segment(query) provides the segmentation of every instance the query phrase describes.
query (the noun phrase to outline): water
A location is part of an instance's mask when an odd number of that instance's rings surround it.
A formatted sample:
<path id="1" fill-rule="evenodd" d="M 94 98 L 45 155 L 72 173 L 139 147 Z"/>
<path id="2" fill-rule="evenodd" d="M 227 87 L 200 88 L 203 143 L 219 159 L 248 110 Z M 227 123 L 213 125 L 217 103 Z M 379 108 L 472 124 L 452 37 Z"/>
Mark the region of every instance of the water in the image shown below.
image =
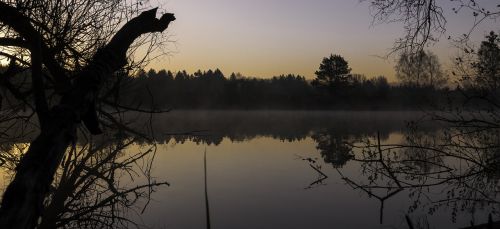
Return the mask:
<path id="1" fill-rule="evenodd" d="M 407 215 L 415 228 L 461 228 L 469 225 L 486 223 L 491 212 L 494 220 L 498 219 L 498 173 L 479 173 L 471 163 L 452 157 L 402 149 L 389 149 L 391 144 L 404 144 L 409 133 L 408 120 L 418 120 L 424 114 L 416 112 L 307 112 L 256 111 L 174 111 L 154 118 L 152 131 L 157 141 L 155 154 L 147 154 L 146 160 L 139 160 L 130 165 L 140 168 L 148 167 L 151 161 L 151 177 L 155 182 L 167 181 L 171 186 L 156 187 L 149 203 L 144 198 L 132 205 L 126 214 L 128 218 L 144 226 L 155 228 L 206 228 L 204 181 L 204 152 L 207 159 L 207 185 L 211 224 L 212 228 L 408 228 Z M 145 182 L 141 175 L 148 172 L 136 168 L 133 172 L 135 179 L 131 180 L 124 171 L 111 175 L 122 178 L 113 181 L 121 186 L 134 187 Z M 83 193 L 88 195 L 76 196 L 72 206 L 87 206 L 94 192 L 105 197 L 109 184 L 104 182 Z M 432 140 L 438 139 L 442 127 L 433 123 L 419 122 L 418 134 Z M 151 145 L 142 142 L 129 145 L 118 155 L 119 161 L 139 152 L 145 152 Z M 377 143 L 378 138 L 381 142 L 382 163 L 376 160 L 379 154 Z M 362 147 L 367 140 L 374 148 Z M 443 173 L 444 165 L 451 170 Z"/>
<path id="2" fill-rule="evenodd" d="M 343 148 L 326 149 L 318 142 L 355 141 L 366 138 L 373 139 L 379 131 L 383 144 L 394 144 L 403 142 L 407 120 L 415 119 L 422 114 L 409 112 L 381 112 L 363 113 L 341 112 L 234 112 L 230 113 L 220 112 L 180 112 L 166 115 L 162 125 L 170 125 L 173 132 L 181 130 L 183 126 L 189 130 L 205 130 L 192 137 L 180 136 L 168 137 L 159 145 L 154 165 L 154 175 L 171 183 L 171 187 L 159 189 L 153 196 L 153 201 L 142 216 L 143 223 L 161 228 L 205 228 L 205 218 L 203 154 L 207 153 L 208 191 L 212 228 L 408 228 L 404 215 L 408 215 L 416 228 L 457 228 L 469 225 L 472 219 L 477 223 L 487 223 L 487 214 L 493 210 L 486 206 L 483 210 L 477 207 L 474 213 L 458 211 L 458 217 L 453 217 L 453 205 L 438 208 L 432 215 L 428 214 L 430 204 L 425 199 L 442 200 L 446 189 L 443 185 L 422 190 L 425 196 L 414 211 L 409 211 L 415 200 L 414 189 L 404 189 L 383 202 L 364 191 L 349 185 L 344 176 L 354 181 L 368 183 L 367 177 L 374 174 L 363 172 L 363 163 L 345 159 L 340 161 L 333 151 Z M 316 161 L 315 165 L 329 178 L 325 178 L 310 166 L 307 157 Z M 391 192 L 386 190 L 372 190 L 381 197 Z M 421 131 L 433 132 L 438 128 L 428 126 Z M 360 152 L 355 150 L 356 159 L 360 157 Z"/>
<path id="3" fill-rule="evenodd" d="M 317 178 L 318 174 L 303 161 L 297 158 L 297 154 L 303 157 L 318 157 L 314 142 L 309 138 L 300 141 L 286 142 L 267 137 L 261 137 L 238 143 L 225 140 L 218 146 L 207 146 L 191 142 L 162 148 L 157 159 L 155 173 L 164 174 L 172 186 L 155 194 L 156 202 L 147 210 L 144 220 L 159 225 L 164 225 L 168 228 L 204 228 L 203 169 L 202 155 L 206 147 L 208 164 L 208 188 L 213 228 L 330 228 L 335 225 L 341 228 L 366 228 L 378 224 L 379 207 L 377 201 L 367 199 L 344 184 L 332 166 L 321 163 L 325 173 L 330 177 L 321 185 L 307 189 Z M 353 172 L 356 168 L 348 165 L 346 170 Z M 403 206 L 397 206 L 398 211 L 403 211 Z M 393 223 L 393 219 L 386 220 Z"/>

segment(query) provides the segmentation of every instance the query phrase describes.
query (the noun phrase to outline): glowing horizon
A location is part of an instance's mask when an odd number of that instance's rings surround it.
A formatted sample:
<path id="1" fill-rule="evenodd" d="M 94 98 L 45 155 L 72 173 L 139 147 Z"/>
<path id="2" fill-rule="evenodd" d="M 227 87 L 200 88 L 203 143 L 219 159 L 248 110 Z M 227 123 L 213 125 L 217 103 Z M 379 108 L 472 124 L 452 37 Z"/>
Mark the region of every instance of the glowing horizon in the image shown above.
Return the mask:
<path id="1" fill-rule="evenodd" d="M 266 78 L 283 74 L 298 74 L 310 79 L 314 78 L 314 74 L 323 58 L 332 54 L 342 55 L 349 63 L 354 73 L 363 74 L 369 77 L 384 75 L 391 81 L 395 81 L 393 66 L 395 57 L 385 59 L 379 58 L 389 52 L 395 40 L 403 34 L 402 24 L 381 24 L 373 26 L 368 2 L 345 0 L 336 1 L 320 0 L 303 1 L 297 0 L 259 0 L 249 1 L 219 0 L 208 1 L 194 0 L 164 0 L 161 4 L 163 8 L 176 14 L 177 19 L 168 30 L 176 44 L 170 46 L 171 56 L 151 63 L 148 67 L 174 71 L 185 70 L 189 72 L 219 68 L 224 74 L 228 75 L 233 72 L 239 72 L 246 76 Z M 448 32 L 442 36 L 443 40 L 448 36 L 456 36 L 465 32 L 471 27 L 473 22 L 470 16 L 465 13 L 459 16 L 452 14 L 448 15 Z M 451 49 L 448 41 L 443 41 L 429 49 L 438 55 L 443 66 L 449 65 L 451 57 L 456 51 Z M 480 40 L 487 32 L 487 28 L 476 28 Z"/>
<path id="2" fill-rule="evenodd" d="M 386 76 L 390 82 L 395 82 L 394 60 L 398 56 L 382 57 L 389 53 L 394 43 L 403 33 L 403 25 L 398 23 L 373 25 L 368 2 L 345 0 L 334 1 L 322 0 L 301 1 L 297 0 L 257 0 L 246 2 L 230 0 L 213 0 L 209 2 L 200 0 L 159 0 L 160 7 L 166 11 L 175 13 L 177 20 L 171 24 L 168 33 L 174 43 L 165 47 L 172 54 L 151 62 L 146 68 L 165 69 L 173 72 L 185 70 L 191 73 L 200 70 L 219 69 L 227 76 L 233 72 L 251 77 L 266 78 L 285 74 L 294 74 L 304 76 L 308 79 L 313 79 L 322 59 L 332 54 L 337 54 L 346 58 L 354 74 L 362 74 L 369 78 L 377 76 Z M 451 65 L 451 60 L 458 51 L 446 40 L 447 36 L 458 37 L 473 27 L 473 17 L 465 12 L 458 15 L 446 11 L 446 17 L 448 21 L 447 32 L 441 36 L 441 42 L 428 48 L 438 56 L 444 70 Z M 475 28 L 473 39 L 478 44 L 490 30 L 499 31 L 495 24 L 490 22 Z M 481 4 L 496 4 L 486 0 L 482 0 Z M 0 64 L 7 65 L 5 59 L 0 59 Z M 450 5 L 444 10 L 450 10 L 454 5 Z M 442 4 L 453 4 L 448 2 Z"/>

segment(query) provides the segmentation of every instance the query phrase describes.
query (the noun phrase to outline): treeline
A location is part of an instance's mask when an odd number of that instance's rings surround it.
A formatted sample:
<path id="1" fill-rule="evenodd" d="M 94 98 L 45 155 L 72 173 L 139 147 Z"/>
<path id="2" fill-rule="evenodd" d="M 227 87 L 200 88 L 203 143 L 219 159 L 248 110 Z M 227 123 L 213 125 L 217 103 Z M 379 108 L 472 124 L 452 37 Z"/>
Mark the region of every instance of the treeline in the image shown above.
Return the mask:
<path id="1" fill-rule="evenodd" d="M 204 71 L 200 70 L 192 74 L 182 71 L 174 73 L 166 70 L 157 71 L 152 69 L 148 71 L 141 70 L 132 77 L 128 77 L 123 82 L 119 100 L 121 104 L 133 107 L 148 107 L 182 109 L 310 109 L 377 110 L 412 109 L 429 108 L 443 102 L 448 93 L 448 89 L 437 89 L 432 87 L 392 85 L 382 76 L 369 79 L 361 75 L 351 74 L 343 87 L 337 87 L 333 90 L 326 90 L 307 80 L 302 76 L 293 74 L 276 76 L 269 79 L 263 79 L 243 76 L 235 72 L 226 77 L 219 69 Z"/>

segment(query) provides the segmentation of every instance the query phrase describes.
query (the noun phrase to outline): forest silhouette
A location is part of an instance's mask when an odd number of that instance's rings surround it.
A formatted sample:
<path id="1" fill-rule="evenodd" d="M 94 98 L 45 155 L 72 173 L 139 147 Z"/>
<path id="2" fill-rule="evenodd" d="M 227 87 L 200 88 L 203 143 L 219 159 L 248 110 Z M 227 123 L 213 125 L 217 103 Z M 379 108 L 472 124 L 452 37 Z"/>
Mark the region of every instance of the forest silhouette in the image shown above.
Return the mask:
<path id="1" fill-rule="evenodd" d="M 334 93 L 330 93 L 330 88 L 326 89 L 314 86 L 314 81 L 307 80 L 304 76 L 291 74 L 276 76 L 269 78 L 246 77 L 238 73 L 231 73 L 227 78 L 219 69 L 204 71 L 199 70 L 191 75 L 185 71 L 173 72 L 165 70 L 158 70 L 151 69 L 147 71 L 141 70 L 136 74 L 123 80 L 122 92 L 119 97 L 119 103 L 132 107 L 151 107 L 181 109 L 284 109 L 291 110 L 295 109 L 302 110 L 310 109 L 317 110 L 417 110 L 424 108 L 431 109 L 445 103 L 451 97 L 456 97 L 457 101 L 460 96 L 458 91 L 430 86 L 419 86 L 411 84 L 389 84 L 386 78 L 382 76 L 369 79 L 362 75 L 354 74 L 348 77 L 345 84 L 333 87 Z"/>
<path id="2" fill-rule="evenodd" d="M 369 1 L 374 14 L 374 21 L 404 23 L 405 35 L 395 43 L 393 52 L 400 55 L 395 67 L 398 83 L 391 83 L 383 76 L 372 78 L 353 73 L 348 61 L 338 53 L 322 58 L 314 80 L 292 74 L 263 79 L 235 73 L 226 75 L 219 69 L 194 72 L 158 70 L 142 70 L 154 56 L 153 51 L 169 41 L 165 32 L 176 17 L 141 0 L 127 1 L 56 1 L 20 0 L 0 2 L 0 55 L 2 63 L 9 66 L 0 66 L 0 165 L 12 174 L 3 192 L 0 210 L 0 228 L 45 228 L 66 227 L 93 228 L 140 227 L 126 213 L 141 200 L 145 202 L 141 214 L 147 206 L 156 187 L 170 185 L 166 182 L 156 182 L 151 172 L 157 145 L 169 141 L 221 145 L 224 139 L 239 141 L 265 136 L 287 141 L 313 140 L 319 157 L 338 172 L 346 185 L 380 200 L 382 210 L 384 201 L 406 190 L 413 196 L 414 205 L 407 212 L 406 218 L 410 229 L 413 224 L 409 218 L 417 207 L 424 207 L 431 215 L 438 208 L 452 207 L 452 223 L 460 212 L 476 212 L 488 204 L 489 226 L 493 226 L 492 214 L 498 221 L 500 154 L 500 39 L 494 30 L 485 36 L 478 49 L 471 48 L 467 34 L 454 41 L 460 52 L 449 72 L 457 82 L 449 82 L 436 56 L 427 49 L 446 31 L 446 15 L 436 0 L 416 1 Z M 332 110 L 382 110 L 382 112 L 356 112 L 371 116 L 377 113 L 388 119 L 397 119 L 383 113 L 387 110 L 423 110 L 427 116 L 418 119 L 400 136 L 405 138 L 401 143 L 383 143 L 397 128 L 387 121 L 378 123 L 368 118 L 363 121 L 349 122 L 341 117 L 320 114 Z M 463 7 L 472 10 L 475 22 L 500 17 L 499 6 L 485 10 L 473 0 L 462 0 L 459 8 L 451 8 L 457 14 Z M 301 118 L 257 112 L 255 118 L 245 114 L 252 110 L 298 110 L 309 113 Z M 154 114 L 164 114 L 172 110 L 193 109 L 197 115 L 189 121 L 187 113 L 179 113 L 158 125 L 153 122 Z M 420 194 L 425 195 L 429 187 L 440 188 L 440 193 L 450 194 L 444 199 L 422 205 Z M 145 182 L 135 187 L 122 185 L 119 174 L 129 174 L 128 179 L 144 178 Z M 340 169 L 348 167 L 356 162 L 363 171 L 355 176 L 343 175 Z M 230 118 L 200 110 L 240 110 Z M 421 131 L 426 121 L 434 121 L 433 127 L 440 129 L 429 134 Z M 143 151 L 125 152 L 135 145 L 147 146 Z M 309 166 L 322 175 L 319 184 L 328 177 L 317 166 Z M 471 220 L 470 226 L 484 223 L 484 219 Z M 146 50 L 141 59 L 135 54 L 140 54 L 142 47 Z M 196 125 L 198 119 L 210 124 Z M 375 188 L 386 194 L 377 195 Z"/>

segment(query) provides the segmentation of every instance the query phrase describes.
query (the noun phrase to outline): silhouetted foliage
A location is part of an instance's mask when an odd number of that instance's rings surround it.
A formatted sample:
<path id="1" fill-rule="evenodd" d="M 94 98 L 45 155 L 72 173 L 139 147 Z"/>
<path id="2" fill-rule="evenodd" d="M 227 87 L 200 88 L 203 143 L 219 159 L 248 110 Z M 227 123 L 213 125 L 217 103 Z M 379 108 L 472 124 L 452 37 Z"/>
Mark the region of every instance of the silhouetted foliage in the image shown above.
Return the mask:
<path id="1" fill-rule="evenodd" d="M 237 73 L 231 73 L 227 79 L 220 69 L 204 71 L 198 70 L 192 75 L 183 70 L 175 73 L 164 70 L 157 71 L 151 70 L 147 72 L 143 70 L 138 71 L 134 77 L 129 77 L 123 80 L 119 98 L 119 104 L 131 107 L 139 106 L 147 108 L 151 107 L 181 109 L 318 109 L 382 110 L 401 109 L 417 109 L 429 107 L 445 102 L 450 91 L 446 88 L 435 88 L 431 86 L 404 85 L 390 84 L 384 76 L 379 76 L 369 79 L 363 75 L 351 74 L 345 80 L 342 87 L 336 87 L 336 93 L 329 93 L 322 87 L 314 87 L 315 83 L 307 80 L 303 76 L 290 74 L 277 76 L 268 79 L 247 77 Z M 154 100 L 150 99 L 154 96 Z"/>
<path id="2" fill-rule="evenodd" d="M 475 79 L 475 85 L 481 87 L 486 87 L 491 90 L 497 90 L 500 86 L 500 49 L 499 45 L 500 41 L 499 35 L 492 31 L 486 36 L 486 40 L 482 41 L 479 49 L 477 55 L 477 61 L 473 63 L 473 67 L 477 72 Z"/>
<path id="3" fill-rule="evenodd" d="M 500 7 L 496 4 L 483 6 L 492 2 L 469 0 L 452 1 L 450 5 L 444 1 L 428 0 L 382 0 L 370 2 L 375 11 L 375 19 L 385 22 L 398 21 L 404 23 L 405 36 L 396 42 L 394 51 L 400 51 L 418 56 L 428 44 L 439 40 L 439 36 L 446 31 L 446 9 L 458 14 L 462 11 L 470 11 L 473 23 L 463 36 L 454 39 L 449 37 L 460 50 L 451 73 L 459 80 L 456 92 L 452 97 L 454 99 L 438 110 L 429 111 L 427 118 L 442 125 L 442 130 L 432 136 L 420 135 L 410 129 L 406 135 L 406 143 L 399 145 L 384 145 L 380 143 L 367 143 L 368 147 L 362 147 L 363 157 L 357 161 L 362 163 L 363 171 L 367 171 L 368 182 L 357 182 L 344 176 L 344 180 L 354 188 L 362 190 L 370 196 L 378 198 L 383 206 L 384 201 L 404 190 L 410 190 L 409 197 L 415 200 L 408 212 L 413 213 L 418 208 L 426 208 L 429 214 L 435 213 L 438 208 L 450 208 L 452 221 L 456 220 L 460 212 L 471 213 L 471 228 L 483 222 L 475 222 L 477 211 L 489 212 L 489 225 L 482 225 L 493 229 L 492 215 L 498 216 L 499 196 L 498 187 L 498 157 L 500 120 L 498 86 L 498 41 L 495 33 L 490 33 L 481 44 L 480 50 L 476 53 L 468 38 L 482 22 L 489 20 L 496 22 L 500 14 Z M 433 199 L 428 190 L 447 194 L 445 198 Z M 376 195 L 377 191 L 391 194 L 383 197 Z M 421 119 L 414 124 L 417 129 L 425 119 Z M 413 80 L 420 80 L 414 76 Z"/>
<path id="4" fill-rule="evenodd" d="M 351 160 L 355 163 L 359 163 L 363 175 L 362 178 L 344 176 L 339 169 L 339 173 L 347 184 L 371 197 L 379 200 L 381 204 L 381 224 L 383 220 L 384 202 L 398 195 L 407 194 L 411 202 L 406 214 L 414 216 L 422 213 L 432 215 L 437 212 L 441 213 L 447 209 L 452 222 L 456 222 L 458 216 L 471 214 L 471 227 L 482 222 L 474 222 L 478 212 L 490 212 L 498 217 L 499 192 L 497 188 L 500 182 L 498 174 L 498 155 L 490 148 L 492 143 L 498 145 L 498 138 L 488 139 L 484 132 L 466 131 L 458 127 L 435 132 L 423 132 L 413 127 L 405 135 L 405 139 L 401 143 L 389 144 L 382 144 L 380 137 L 370 137 L 362 141 L 349 145 L 356 152 Z M 498 135 L 495 130 L 487 134 Z M 435 193 L 441 193 L 446 195 L 435 195 Z"/>
<path id="5" fill-rule="evenodd" d="M 231 73 L 228 79 L 219 69 L 205 71 L 199 70 L 192 74 L 182 71 L 174 73 L 166 70 L 138 70 L 135 75 L 124 80 L 119 100 L 122 105 L 129 107 L 152 107 L 182 109 L 323 109 L 373 110 L 418 109 L 434 108 L 457 98 L 458 91 L 451 91 L 444 87 L 446 83 L 446 78 L 435 55 L 430 52 L 421 52 L 416 56 L 403 54 L 397 67 L 398 75 L 402 81 L 398 84 L 389 84 L 385 76 L 378 76 L 370 79 L 363 75 L 357 74 L 352 74 L 347 61 L 339 55 L 332 55 L 322 60 L 320 67 L 316 72 L 317 78 L 311 81 L 302 76 L 292 74 L 276 76 L 269 78 L 260 78 L 246 77 L 239 73 Z"/>
<path id="6" fill-rule="evenodd" d="M 447 77 L 443 72 L 437 56 L 429 51 L 420 51 L 416 53 L 402 53 L 395 67 L 396 72 L 396 76 L 402 84 L 408 85 L 412 85 L 424 87 L 434 87 L 438 88 L 444 86 L 447 82 Z"/>
<path id="7" fill-rule="evenodd" d="M 117 130 L 148 139 L 148 135 L 129 128 L 119 114 L 127 111 L 138 110 L 132 107 L 124 107 L 115 103 L 121 90 L 120 86 L 130 73 L 149 60 L 151 53 L 168 39 L 161 34 L 175 18 L 173 14 L 163 13 L 157 18 L 158 8 L 153 8 L 145 1 L 83 1 L 79 0 L 57 1 L 21 0 L 17 1 L 0 1 L 0 60 L 8 62 L 8 67 L 0 71 L 1 104 L 0 125 L 4 132 L 0 136 L 3 141 L 13 141 L 17 138 L 30 136 L 28 150 L 17 152 L 21 155 L 20 159 L 4 163 L 2 160 L 11 158 L 8 152 L 0 152 L 1 164 L 15 164 L 15 172 L 3 194 L 0 209 L 0 228 L 42 228 L 40 218 L 45 212 L 53 182 L 61 168 L 61 162 L 67 159 L 67 151 L 73 149 L 80 131 L 87 131 L 94 135 L 102 134 L 104 130 Z M 124 221 L 118 216 L 110 214 L 106 226 L 111 227 Z M 136 50 L 149 44 L 147 51 L 135 62 L 133 57 Z M 83 224 L 78 226 L 93 228 L 101 226 Z M 119 201 L 120 197 L 115 196 L 107 201 Z M 150 110 L 141 110 L 150 114 L 157 112 Z M 81 123 L 85 126 L 85 130 L 79 128 Z M 52 223 L 47 227 L 54 228 Z M 157 72 L 149 72 L 153 76 Z M 102 193 L 94 192 L 96 196 Z"/>
<path id="8" fill-rule="evenodd" d="M 330 57 L 325 57 L 322 61 L 319 68 L 315 73 L 317 78 L 313 80 L 312 84 L 316 87 L 322 89 L 326 89 L 330 93 L 340 94 L 339 91 L 348 86 L 349 82 L 350 75 L 349 75 L 352 69 L 349 66 L 347 61 L 341 56 L 332 54 Z"/>
<path id="9" fill-rule="evenodd" d="M 404 35 L 394 43 L 393 51 L 400 51 L 408 53 L 416 53 L 422 51 L 430 44 L 437 42 L 445 32 L 447 27 L 447 16 L 453 13 L 463 15 L 468 15 L 472 23 L 471 28 L 465 28 L 464 34 L 456 39 L 461 42 L 466 42 L 479 24 L 488 22 L 496 23 L 500 13 L 500 7 L 496 4 L 490 1 L 464 0 L 443 1 L 433 0 L 362 0 L 370 3 L 373 16 L 375 21 L 386 23 L 391 23 L 398 22 L 403 24 Z"/>

